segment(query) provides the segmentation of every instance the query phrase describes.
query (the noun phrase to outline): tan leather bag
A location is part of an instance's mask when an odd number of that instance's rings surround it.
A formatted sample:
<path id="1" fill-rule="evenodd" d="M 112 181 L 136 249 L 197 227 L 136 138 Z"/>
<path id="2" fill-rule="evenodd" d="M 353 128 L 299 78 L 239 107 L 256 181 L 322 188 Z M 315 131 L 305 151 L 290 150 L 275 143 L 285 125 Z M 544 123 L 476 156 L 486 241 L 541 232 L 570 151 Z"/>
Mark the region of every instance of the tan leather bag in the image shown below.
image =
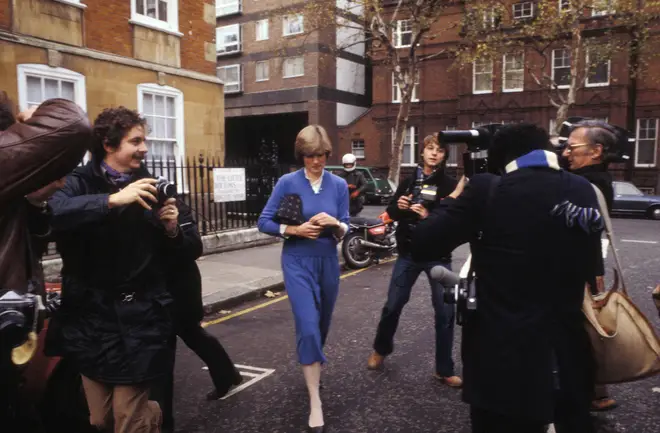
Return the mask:
<path id="1" fill-rule="evenodd" d="M 586 286 L 582 310 L 587 318 L 586 327 L 592 343 L 597 365 L 596 382 L 602 384 L 629 382 L 645 378 L 660 373 L 660 341 L 651 324 L 628 296 L 614 239 L 611 222 L 604 197 L 599 189 L 594 186 L 606 228 L 616 267 L 614 285 L 609 291 L 594 296 Z"/>

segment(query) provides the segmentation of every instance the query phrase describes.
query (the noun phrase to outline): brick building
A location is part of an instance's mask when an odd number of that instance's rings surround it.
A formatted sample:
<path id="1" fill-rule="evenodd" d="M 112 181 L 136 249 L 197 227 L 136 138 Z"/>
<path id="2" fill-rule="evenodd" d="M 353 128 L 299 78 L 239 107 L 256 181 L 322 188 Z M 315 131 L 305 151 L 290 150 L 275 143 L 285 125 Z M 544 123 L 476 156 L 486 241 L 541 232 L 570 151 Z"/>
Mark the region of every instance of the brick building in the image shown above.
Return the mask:
<path id="1" fill-rule="evenodd" d="M 0 0 L 0 86 L 23 110 L 51 97 L 64 97 L 75 101 L 88 112 L 92 121 L 105 107 L 122 105 L 140 110 L 148 119 L 150 126 L 148 141 L 151 156 L 165 161 L 203 154 L 224 158 L 223 83 L 215 76 L 215 5 L 209 0 Z"/>
<path id="2" fill-rule="evenodd" d="M 346 125 L 365 112 L 371 101 L 365 90 L 371 88 L 369 81 L 371 75 L 366 65 L 364 44 L 357 44 L 348 51 L 337 56 L 333 55 L 335 43 L 360 36 L 360 31 L 332 26 L 312 33 L 306 27 L 306 16 L 301 12 L 306 2 L 299 0 L 217 0 L 217 51 L 218 75 L 225 83 L 225 102 L 227 158 L 241 158 L 258 154 L 260 144 L 264 141 L 276 143 L 280 162 L 293 163 L 293 146 L 297 132 L 309 123 L 318 123 L 327 128 L 332 139 L 336 142 L 338 126 Z"/>
<path id="3" fill-rule="evenodd" d="M 485 123 L 533 122 L 553 130 L 556 110 L 550 103 L 547 92 L 536 84 L 525 69 L 515 67 L 516 63 L 506 58 L 489 65 L 481 65 L 461 69 L 451 68 L 455 60 L 446 54 L 422 64 L 418 86 L 415 92 L 404 146 L 403 171 L 413 167 L 418 159 L 419 144 L 427 134 L 448 129 L 465 129 Z M 339 128 L 339 153 L 352 151 L 361 157 L 361 165 L 386 168 L 390 157 L 392 136 L 399 107 L 398 89 L 394 86 L 389 66 L 382 64 L 376 54 L 373 59 L 373 103 L 370 110 L 350 124 Z M 598 68 L 598 72 L 578 93 L 578 102 L 568 113 L 572 116 L 584 116 L 603 119 L 621 126 L 627 125 L 628 93 L 631 82 L 627 69 L 628 54 L 622 51 Z M 635 125 L 638 141 L 631 165 L 633 182 L 648 192 L 660 192 L 660 178 L 658 174 L 658 135 L 660 112 L 660 82 L 653 72 L 646 75 L 638 82 Z M 433 29 L 441 35 L 430 43 L 424 43 L 420 49 L 425 54 L 447 49 L 459 43 L 463 5 L 457 4 L 449 8 Z M 565 51 L 556 49 L 546 67 L 549 74 L 562 74 L 571 69 Z M 517 11 L 534 10 L 533 1 L 519 2 L 513 1 L 510 6 Z M 448 166 L 459 166 L 461 146 L 455 145 Z M 406 25 L 398 25 L 395 38 L 405 44 Z M 655 71 L 660 64 L 660 58 L 649 59 L 649 71 Z M 594 16 L 589 22 L 599 19 Z"/>

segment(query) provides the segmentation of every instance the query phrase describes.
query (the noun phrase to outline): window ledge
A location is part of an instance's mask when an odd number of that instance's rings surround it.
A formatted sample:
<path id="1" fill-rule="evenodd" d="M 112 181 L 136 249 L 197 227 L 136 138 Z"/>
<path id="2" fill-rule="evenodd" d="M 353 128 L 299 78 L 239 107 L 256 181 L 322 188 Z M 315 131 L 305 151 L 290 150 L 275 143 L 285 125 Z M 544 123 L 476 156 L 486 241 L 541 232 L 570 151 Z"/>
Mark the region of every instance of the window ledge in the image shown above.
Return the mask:
<path id="1" fill-rule="evenodd" d="M 299 74 L 301 75 L 284 76 L 283 77 L 284 79 L 293 78 L 304 77 L 305 75 L 303 74 Z"/>
<path id="2" fill-rule="evenodd" d="M 608 83 L 592 83 L 594 84 L 587 83 L 586 82 L 585 87 L 589 88 L 596 87 L 606 87 L 610 86 L 610 85 L 609 81 Z"/>
<path id="3" fill-rule="evenodd" d="M 522 92 L 525 90 L 521 88 L 519 89 L 503 89 L 502 92 L 505 93 L 511 93 Z"/>
<path id="4" fill-rule="evenodd" d="M 52 0 L 59 3 L 60 3 L 77 8 L 83 10 L 87 8 L 87 5 L 85 4 L 80 3 L 67 0 Z"/>
<path id="5" fill-rule="evenodd" d="M 484 94 L 491 94 L 494 92 L 491 90 L 489 91 L 473 91 L 473 94 L 477 95 Z"/>
<path id="6" fill-rule="evenodd" d="M 134 19 L 130 19 L 129 22 L 131 24 L 141 26 L 149 29 L 166 33 L 175 36 L 180 37 L 184 37 L 183 33 L 162 27 L 149 23 L 139 20 Z"/>

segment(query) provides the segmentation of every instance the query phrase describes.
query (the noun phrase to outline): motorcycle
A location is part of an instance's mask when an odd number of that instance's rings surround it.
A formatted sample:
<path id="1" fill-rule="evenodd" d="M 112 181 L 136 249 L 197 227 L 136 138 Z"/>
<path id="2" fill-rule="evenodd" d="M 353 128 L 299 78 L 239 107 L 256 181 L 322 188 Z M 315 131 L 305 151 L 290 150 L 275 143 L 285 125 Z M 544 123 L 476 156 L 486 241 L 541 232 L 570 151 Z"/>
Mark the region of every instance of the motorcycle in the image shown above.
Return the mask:
<path id="1" fill-rule="evenodd" d="M 349 232 L 344 238 L 342 245 L 342 253 L 346 266 L 352 269 L 359 269 L 368 267 L 374 262 L 378 263 L 382 259 L 392 255 L 396 252 L 397 244 L 395 237 L 396 226 L 396 222 L 390 219 L 386 212 L 376 219 L 372 218 L 354 217 L 350 217 Z"/>

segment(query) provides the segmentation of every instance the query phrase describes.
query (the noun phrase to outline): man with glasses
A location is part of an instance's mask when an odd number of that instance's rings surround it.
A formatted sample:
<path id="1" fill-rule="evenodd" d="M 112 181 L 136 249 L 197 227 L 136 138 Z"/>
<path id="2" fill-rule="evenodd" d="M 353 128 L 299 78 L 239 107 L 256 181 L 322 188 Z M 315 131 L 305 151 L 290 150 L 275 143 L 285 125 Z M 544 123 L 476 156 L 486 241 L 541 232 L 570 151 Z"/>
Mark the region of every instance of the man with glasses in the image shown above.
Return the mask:
<path id="1" fill-rule="evenodd" d="M 591 120 L 585 120 L 578 123 L 573 127 L 562 155 L 568 162 L 570 172 L 585 178 L 599 189 L 603 194 L 607 203 L 608 211 L 611 211 L 614 194 L 611 174 L 607 171 L 608 163 L 606 156 L 607 152 L 615 146 L 617 141 L 616 135 L 610 126 L 604 122 Z M 613 409 L 617 406 L 616 400 L 609 398 L 606 386 L 596 386 L 591 408 L 594 411 L 605 411 Z M 604 290 L 604 269 L 603 258 L 599 256 L 596 263 L 598 272 L 591 284 L 592 290 L 600 292 Z"/>

